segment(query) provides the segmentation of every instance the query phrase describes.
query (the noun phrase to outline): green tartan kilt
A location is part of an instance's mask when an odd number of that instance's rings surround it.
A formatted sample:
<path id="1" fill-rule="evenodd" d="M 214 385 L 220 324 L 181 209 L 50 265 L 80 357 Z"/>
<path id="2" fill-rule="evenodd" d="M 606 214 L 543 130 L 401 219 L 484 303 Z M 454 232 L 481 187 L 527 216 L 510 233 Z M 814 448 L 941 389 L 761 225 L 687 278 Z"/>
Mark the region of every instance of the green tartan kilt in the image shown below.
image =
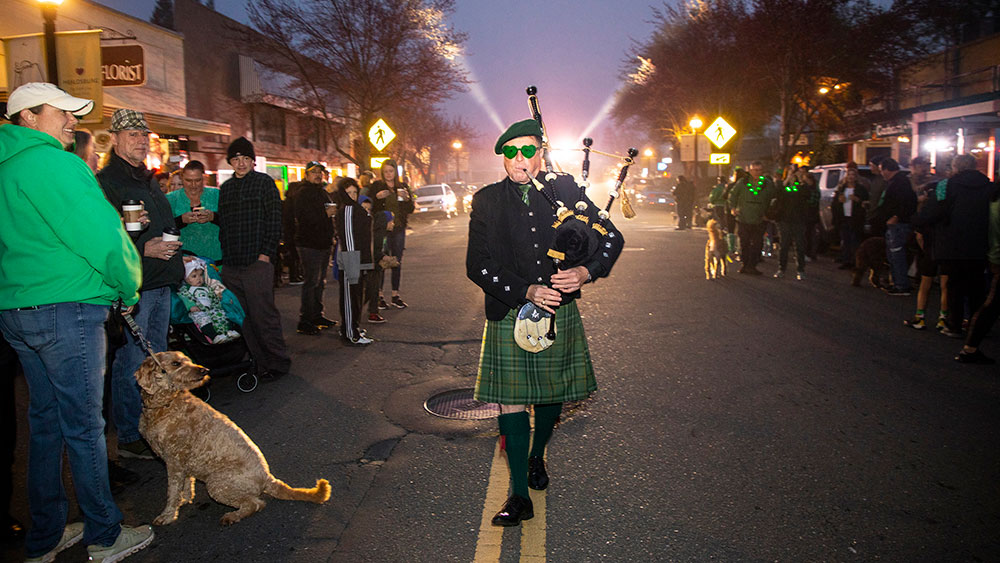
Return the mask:
<path id="1" fill-rule="evenodd" d="M 544 404 L 580 400 L 588 397 L 597 387 L 584 329 L 576 301 L 559 307 L 556 317 L 557 335 L 552 347 L 537 353 L 530 353 L 520 348 L 514 341 L 514 328 L 517 311 L 512 309 L 501 321 L 486 321 L 474 396 L 479 401 L 512 405 Z"/>

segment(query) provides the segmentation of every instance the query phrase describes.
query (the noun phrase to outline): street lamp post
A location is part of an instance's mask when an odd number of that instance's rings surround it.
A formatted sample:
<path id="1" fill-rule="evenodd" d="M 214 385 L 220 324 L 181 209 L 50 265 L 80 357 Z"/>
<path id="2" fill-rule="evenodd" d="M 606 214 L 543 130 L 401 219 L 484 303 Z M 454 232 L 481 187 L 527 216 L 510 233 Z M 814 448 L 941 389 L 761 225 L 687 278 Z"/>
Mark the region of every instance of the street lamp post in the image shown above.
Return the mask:
<path id="1" fill-rule="evenodd" d="M 698 177 L 698 130 L 702 127 L 703 123 L 699 117 L 695 116 L 688 122 L 693 131 L 694 155 L 694 164 L 693 177 L 696 181 Z"/>
<path id="2" fill-rule="evenodd" d="M 463 145 L 460 140 L 456 140 L 451 144 L 454 150 L 456 171 L 455 181 L 458 182 L 460 179 L 459 154 L 461 149 Z"/>
<path id="3" fill-rule="evenodd" d="M 43 28 L 46 55 L 47 77 L 49 83 L 59 85 L 56 48 L 55 29 L 55 23 L 58 6 L 62 3 L 62 0 L 39 0 L 42 16 L 44 21 Z"/>

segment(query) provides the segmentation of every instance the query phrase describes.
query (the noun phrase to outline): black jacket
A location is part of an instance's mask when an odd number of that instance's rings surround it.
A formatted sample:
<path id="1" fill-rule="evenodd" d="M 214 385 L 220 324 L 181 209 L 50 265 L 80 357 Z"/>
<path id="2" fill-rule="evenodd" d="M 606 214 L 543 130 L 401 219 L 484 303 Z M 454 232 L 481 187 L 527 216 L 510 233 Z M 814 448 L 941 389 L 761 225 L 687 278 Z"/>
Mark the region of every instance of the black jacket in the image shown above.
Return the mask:
<path id="1" fill-rule="evenodd" d="M 882 200 L 872 221 L 884 225 L 891 217 L 896 216 L 900 223 L 910 223 L 912 215 L 916 212 L 917 204 L 917 197 L 913 190 L 907 174 L 903 172 L 897 172 L 886 184 Z"/>
<path id="2" fill-rule="evenodd" d="M 928 190 L 928 199 L 913 220 L 915 227 L 932 227 L 933 255 L 936 260 L 986 260 L 988 245 L 989 205 L 997 187 L 983 174 L 975 170 L 964 170 L 954 175 L 946 181 L 944 194 L 939 194 L 934 190 Z"/>
<path id="3" fill-rule="evenodd" d="M 844 204 L 840 200 L 840 196 L 844 195 L 848 185 L 844 183 L 839 184 L 833 194 L 833 199 L 830 203 L 830 212 L 833 216 L 833 224 L 839 226 L 846 219 L 850 221 L 852 227 L 859 230 L 865 228 L 865 220 L 868 212 L 862 204 L 868 200 L 868 188 L 862 184 L 860 180 L 854 184 L 854 194 L 862 201 L 855 201 L 851 207 L 851 217 L 844 217 Z"/>
<path id="4" fill-rule="evenodd" d="M 490 320 L 502 320 L 511 309 L 520 307 L 526 300 L 527 288 L 532 284 L 548 284 L 550 277 L 556 270 L 553 260 L 546 255 L 555 238 L 555 230 L 552 225 L 556 217 L 555 212 L 543 195 L 533 188 L 529 189 L 529 205 L 523 203 L 520 188 L 509 177 L 483 188 L 475 194 L 470 219 L 466 265 L 468 277 L 484 291 L 486 317 Z M 611 222 L 607 221 L 607 235 L 603 236 L 598 250 L 585 264 L 593 281 L 608 276 L 624 245 L 624 238 Z M 554 181 L 557 198 L 572 210 L 580 191 L 572 176 L 562 174 Z M 597 207 L 588 199 L 584 199 L 589 205 L 587 213 L 593 223 L 597 221 Z M 563 302 L 569 302 L 580 295 L 576 293 L 564 295 Z"/>
<path id="5" fill-rule="evenodd" d="M 810 218 L 812 212 L 812 192 L 816 189 L 813 184 L 790 181 L 787 185 L 778 190 L 775 202 L 774 216 L 776 221 L 786 223 L 798 223 L 805 224 Z"/>
<path id="6" fill-rule="evenodd" d="M 121 212 L 122 202 L 128 200 L 141 200 L 151 222 L 146 228 L 138 233 L 130 233 L 142 259 L 142 283 L 141 290 L 146 290 L 179 285 L 184 276 L 184 267 L 181 253 L 177 253 L 168 260 L 146 257 L 144 253 L 145 244 L 151 239 L 162 236 L 164 229 L 175 226 L 172 210 L 169 203 L 152 174 L 145 166 L 134 167 L 112 151 L 108 164 L 97 173 L 97 179 L 107 199 Z"/>
<path id="7" fill-rule="evenodd" d="M 372 264 L 372 225 L 371 218 L 362 205 L 344 195 L 338 203 L 338 211 L 336 217 L 336 230 L 340 251 L 361 251 L 361 265 Z"/>
<path id="8" fill-rule="evenodd" d="M 294 244 L 305 248 L 330 250 L 333 242 L 334 230 L 333 222 L 327 214 L 325 205 L 332 201 L 322 184 L 314 184 L 307 182 L 301 182 L 291 202 L 293 212 L 295 237 Z"/>

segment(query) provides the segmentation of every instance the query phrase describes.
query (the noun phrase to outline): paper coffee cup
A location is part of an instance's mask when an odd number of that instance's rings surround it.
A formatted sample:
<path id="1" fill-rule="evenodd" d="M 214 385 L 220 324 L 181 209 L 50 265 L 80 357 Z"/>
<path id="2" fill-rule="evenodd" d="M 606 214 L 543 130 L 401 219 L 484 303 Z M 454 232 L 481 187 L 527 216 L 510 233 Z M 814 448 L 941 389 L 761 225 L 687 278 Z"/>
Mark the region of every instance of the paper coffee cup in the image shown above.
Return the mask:
<path id="1" fill-rule="evenodd" d="M 142 201 L 137 200 L 125 200 L 122 205 L 122 212 L 126 230 L 131 232 L 140 231 L 143 229 L 140 220 L 141 213 L 144 209 Z"/>
<path id="2" fill-rule="evenodd" d="M 180 231 L 173 227 L 169 227 L 163 231 L 162 238 L 163 241 L 171 242 L 178 241 L 180 237 Z"/>

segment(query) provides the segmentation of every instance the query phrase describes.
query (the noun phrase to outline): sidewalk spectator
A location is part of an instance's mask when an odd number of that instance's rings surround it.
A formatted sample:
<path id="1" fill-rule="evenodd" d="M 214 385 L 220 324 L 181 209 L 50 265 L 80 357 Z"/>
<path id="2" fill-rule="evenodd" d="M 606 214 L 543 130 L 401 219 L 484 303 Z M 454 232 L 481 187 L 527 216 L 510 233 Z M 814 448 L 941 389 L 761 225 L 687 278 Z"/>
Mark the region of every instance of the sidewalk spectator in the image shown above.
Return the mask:
<path id="1" fill-rule="evenodd" d="M 359 326 L 362 301 L 362 269 L 371 269 L 371 223 L 367 213 L 358 201 L 359 186 L 357 181 L 348 177 L 341 177 L 337 183 L 337 202 L 336 231 L 338 243 L 337 263 L 340 271 L 340 285 L 341 335 L 351 345 L 367 345 L 373 342 Z"/>
<path id="2" fill-rule="evenodd" d="M 799 181 L 804 183 L 808 196 L 808 210 L 805 223 L 805 253 L 807 261 L 817 261 L 820 242 L 820 192 L 815 178 L 808 171 L 805 167 L 801 166 L 795 170 L 797 174 L 806 174 Z"/>
<path id="3" fill-rule="evenodd" d="M 276 285 L 280 285 L 281 270 L 286 266 L 288 270 L 288 285 L 303 285 L 304 281 L 302 264 L 296 246 L 296 229 L 294 207 L 294 199 L 304 182 L 300 181 L 290 183 L 287 188 L 284 199 L 281 203 L 282 231 L 282 238 L 279 244 L 279 259 L 276 270 Z"/>
<path id="4" fill-rule="evenodd" d="M 134 319 L 156 352 L 166 351 L 171 303 L 170 288 L 178 286 L 183 278 L 184 267 L 180 253 L 181 243 L 162 240 L 164 230 L 176 226 L 170 205 L 144 161 L 149 149 L 149 128 L 142 112 L 126 109 L 117 109 L 112 116 L 110 129 L 113 147 L 111 155 L 106 166 L 98 172 L 97 179 L 110 204 L 121 210 L 125 201 L 137 200 L 142 202 L 150 222 L 146 228 L 132 234 L 135 245 L 142 256 L 142 288 Z M 134 374 L 147 355 L 130 331 L 126 331 L 126 343 L 116 351 L 111 374 L 112 414 L 118 437 L 118 453 L 121 458 L 153 459 L 154 455 L 140 434 L 138 426 L 142 408 L 140 392 Z"/>
<path id="5" fill-rule="evenodd" d="M 992 273 L 992 277 L 987 296 L 983 304 L 970 320 L 968 333 L 965 345 L 954 359 L 961 363 L 971 363 L 992 364 L 996 361 L 982 353 L 979 349 L 980 344 L 1000 315 L 1000 187 L 995 187 L 989 210 L 989 249 L 987 255 Z"/>
<path id="6" fill-rule="evenodd" d="M 385 319 L 379 314 L 379 310 L 389 308 L 381 294 L 381 288 L 384 271 L 380 262 L 385 253 L 385 243 L 388 230 L 388 224 L 384 213 L 387 209 L 387 202 L 391 197 L 395 198 L 395 180 L 396 176 L 395 161 L 389 160 L 384 162 L 379 172 L 379 179 L 372 182 L 367 188 L 362 187 L 360 195 L 369 197 L 373 206 L 370 212 L 372 219 L 372 258 L 374 266 L 374 273 L 366 277 L 365 284 L 364 298 L 368 308 L 368 322 L 377 324 L 384 323 Z M 388 184 L 387 179 L 391 173 L 392 185 Z"/>
<path id="7" fill-rule="evenodd" d="M 915 220 L 917 226 L 925 225 L 933 227 L 934 248 L 933 252 L 943 275 L 948 275 L 947 293 L 949 311 L 942 334 L 956 338 L 962 336 L 962 324 L 966 304 L 970 311 L 977 311 L 984 301 L 985 289 L 983 281 L 988 245 L 989 218 L 990 204 L 996 188 L 990 183 L 989 179 L 975 168 L 975 158 L 970 155 L 958 155 L 952 162 L 953 174 L 948 180 L 940 184 Z"/>
<path id="8" fill-rule="evenodd" d="M 222 252 L 222 281 L 237 297 L 246 314 L 242 332 L 253 357 L 265 371 L 264 377 L 273 380 L 289 373 L 291 362 L 282 332 L 280 314 L 274 303 L 274 261 L 281 233 L 282 223 L 280 195 L 273 179 L 266 174 L 254 171 L 255 155 L 253 145 L 244 136 L 232 141 L 227 150 L 227 161 L 234 169 L 234 176 L 220 186 L 219 213 L 220 240 Z"/>
<path id="9" fill-rule="evenodd" d="M 181 234 L 181 242 L 185 251 L 218 262 L 222 256 L 219 240 L 219 222 L 218 209 L 220 192 L 218 188 L 204 186 L 204 165 L 200 161 L 194 160 L 187 163 L 181 171 L 183 189 L 171 192 L 167 196 L 176 225 Z"/>
<path id="10" fill-rule="evenodd" d="M 94 102 L 74 97 L 48 83 L 27 83 L 15 89 L 9 97 L 6 116 L 13 124 L 0 127 L 0 271 L 0 330 L 19 356 L 29 389 L 29 424 L 30 440 L 27 485 L 32 524 L 25 541 L 26 561 L 51 561 L 61 551 L 83 539 L 92 557 L 119 556 L 150 544 L 154 535 L 150 526 L 125 527 L 110 490 L 102 406 L 107 349 L 104 324 L 116 299 L 133 306 L 139 299 L 140 256 L 88 167 L 76 156 L 63 150 L 73 141 L 73 130 L 79 118 L 91 111 Z M 62 476 L 64 450 L 68 457 L 76 499 L 85 522 L 66 524 L 68 502 Z"/>
<path id="11" fill-rule="evenodd" d="M 683 230 L 690 229 L 691 225 L 695 198 L 695 185 L 683 175 L 679 175 L 678 181 L 673 190 L 678 219 L 676 230 Z"/>
<path id="12" fill-rule="evenodd" d="M 920 281 L 918 286 L 916 310 L 913 318 L 904 320 L 904 324 L 916 330 L 924 330 L 927 325 L 925 318 L 927 305 L 935 277 L 939 276 L 939 267 L 934 255 L 934 230 L 932 226 L 924 225 L 914 225 L 914 244 L 917 272 L 920 277 Z M 940 275 L 940 303 L 938 319 L 935 328 L 939 330 L 945 329 L 948 310 L 947 288 L 948 282 L 948 275 Z M 934 196 L 937 184 L 923 184 L 917 192 L 918 213 L 925 207 L 929 196 Z M 924 174 L 923 178 L 925 181 L 928 175 Z"/>
<path id="13" fill-rule="evenodd" d="M 398 309 L 403 309 L 408 306 L 400 297 L 401 266 L 405 247 L 405 239 L 409 216 L 415 209 L 413 194 L 407 182 L 397 180 L 396 161 L 389 159 L 383 163 L 382 172 L 382 181 L 393 194 L 386 199 L 386 208 L 392 215 L 392 223 L 387 232 L 386 247 L 389 255 L 393 256 L 401 263 L 391 270 L 391 300 L 389 304 L 385 303 L 382 292 L 384 280 L 380 278 L 378 287 L 379 299 L 379 308 L 386 308 L 390 305 Z"/>
<path id="14" fill-rule="evenodd" d="M 325 317 L 323 298 L 327 270 L 329 268 L 334 235 L 333 217 L 336 213 L 336 209 L 324 188 L 323 175 L 326 169 L 321 163 L 313 161 L 306 165 L 306 180 L 298 183 L 295 197 L 292 204 L 296 235 L 295 242 L 302 267 L 304 284 L 302 285 L 300 315 L 296 332 L 309 335 L 317 335 L 321 329 L 335 326 L 336 322 Z"/>
<path id="15" fill-rule="evenodd" d="M 869 199 L 868 182 L 859 175 L 856 162 L 848 162 L 845 176 L 836 187 L 831 205 L 832 221 L 839 231 L 841 248 L 839 269 L 846 270 L 854 268 L 856 251 L 864 235 L 864 226 L 866 218 L 865 205 Z"/>
<path id="16" fill-rule="evenodd" d="M 731 213 L 737 218 L 737 232 L 739 236 L 742 266 L 738 273 L 756 275 L 762 274 L 756 266 L 760 262 L 765 228 L 765 215 L 771 202 L 776 194 L 774 183 L 770 178 L 764 175 L 762 163 L 756 160 L 749 166 L 749 175 L 745 183 L 736 185 L 733 189 L 730 198 Z"/>
<path id="17" fill-rule="evenodd" d="M 918 156 L 911 160 L 910 165 L 911 174 L 910 179 L 912 187 L 919 197 L 929 189 L 932 189 L 942 178 L 936 175 L 930 173 L 930 162 L 926 157 Z"/>
<path id="18" fill-rule="evenodd" d="M 806 230 L 811 210 L 812 191 L 815 187 L 815 181 L 805 168 L 799 167 L 793 174 L 782 189 L 778 190 L 776 200 L 775 215 L 779 231 L 780 243 L 779 268 L 774 275 L 775 278 L 783 278 L 787 267 L 790 247 L 795 245 L 797 266 L 796 279 L 800 281 L 804 278 L 806 251 Z"/>
<path id="19" fill-rule="evenodd" d="M 98 164 L 99 161 L 93 137 L 89 132 L 82 130 L 74 131 L 74 144 L 66 149 L 73 152 L 87 163 L 95 175 L 99 169 Z"/>
<path id="20" fill-rule="evenodd" d="M 889 295 L 909 296 L 911 291 L 911 282 L 908 275 L 909 263 L 907 256 L 907 246 L 912 230 L 910 222 L 917 206 L 917 199 L 907 175 L 901 172 L 898 164 L 894 159 L 886 158 L 880 162 L 879 167 L 883 178 L 886 182 L 881 202 L 876 209 L 872 220 L 873 224 L 884 225 L 887 257 L 892 275 L 892 287 L 886 290 Z"/>
<path id="21" fill-rule="evenodd" d="M 718 176 L 716 183 L 709 195 L 708 206 L 711 210 L 714 218 L 720 223 L 720 226 L 724 227 L 726 214 L 725 210 L 727 185 L 724 176 Z"/>
<path id="22" fill-rule="evenodd" d="M 870 234 L 873 236 L 884 236 L 885 230 L 885 225 L 884 221 L 878 221 L 875 216 L 877 208 L 881 204 L 883 194 L 885 190 L 886 183 L 883 177 L 880 164 L 886 157 L 878 156 L 869 159 L 869 165 L 872 177 L 869 181 L 869 204 L 867 208 L 867 220 L 871 227 Z"/>
<path id="23" fill-rule="evenodd" d="M 13 488 L 13 467 L 15 458 L 17 431 L 17 419 L 15 401 L 15 380 L 20 366 L 16 352 L 0 333 L 0 542 L 7 543 L 20 541 L 25 535 L 23 524 L 10 513 Z"/>

